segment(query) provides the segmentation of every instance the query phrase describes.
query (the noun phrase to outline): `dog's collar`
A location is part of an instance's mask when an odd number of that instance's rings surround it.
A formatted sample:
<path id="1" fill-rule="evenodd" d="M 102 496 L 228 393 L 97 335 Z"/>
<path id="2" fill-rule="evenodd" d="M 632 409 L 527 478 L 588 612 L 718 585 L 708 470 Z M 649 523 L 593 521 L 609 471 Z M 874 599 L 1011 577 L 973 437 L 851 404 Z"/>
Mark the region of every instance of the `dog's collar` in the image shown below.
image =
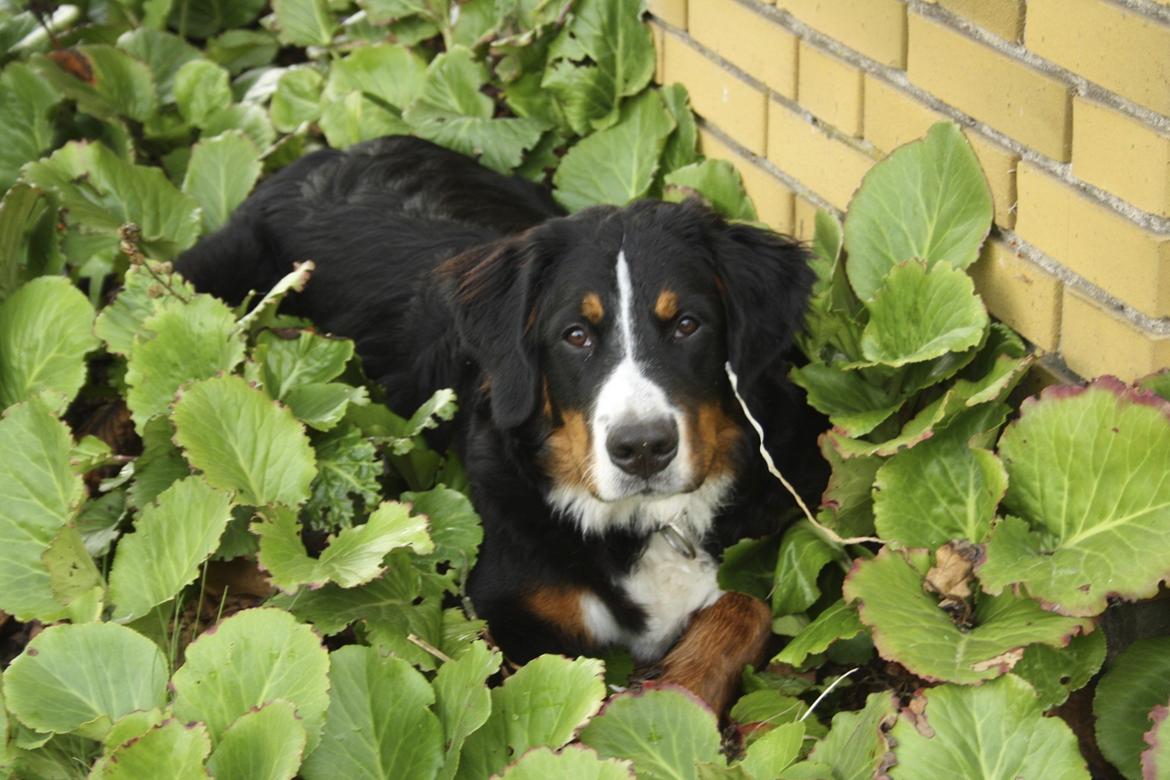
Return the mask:
<path id="1" fill-rule="evenodd" d="M 685 533 L 673 522 L 666 522 L 658 531 L 671 547 L 686 559 L 693 560 L 697 557 L 697 550 L 695 545 Z"/>

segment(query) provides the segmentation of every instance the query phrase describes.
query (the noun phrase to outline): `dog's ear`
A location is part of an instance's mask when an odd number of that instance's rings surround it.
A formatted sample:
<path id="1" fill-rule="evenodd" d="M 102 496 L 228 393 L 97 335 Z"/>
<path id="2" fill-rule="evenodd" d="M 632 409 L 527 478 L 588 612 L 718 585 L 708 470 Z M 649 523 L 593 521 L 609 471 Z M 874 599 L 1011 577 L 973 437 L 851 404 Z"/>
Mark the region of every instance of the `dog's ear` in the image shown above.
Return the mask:
<path id="1" fill-rule="evenodd" d="M 455 283 L 454 300 L 455 325 L 463 344 L 486 374 L 490 385 L 491 410 L 494 422 L 502 429 L 515 428 L 528 419 L 536 408 L 539 376 L 538 359 L 532 331 L 536 292 L 544 264 L 540 246 L 532 230 L 524 234 L 470 250 L 447 262 Z"/>
<path id="2" fill-rule="evenodd" d="M 796 242 L 772 231 L 743 224 L 731 224 L 708 212 L 708 236 L 714 259 L 716 275 L 726 314 L 728 360 L 746 392 L 785 355 L 803 325 L 814 276 L 807 252 Z"/>

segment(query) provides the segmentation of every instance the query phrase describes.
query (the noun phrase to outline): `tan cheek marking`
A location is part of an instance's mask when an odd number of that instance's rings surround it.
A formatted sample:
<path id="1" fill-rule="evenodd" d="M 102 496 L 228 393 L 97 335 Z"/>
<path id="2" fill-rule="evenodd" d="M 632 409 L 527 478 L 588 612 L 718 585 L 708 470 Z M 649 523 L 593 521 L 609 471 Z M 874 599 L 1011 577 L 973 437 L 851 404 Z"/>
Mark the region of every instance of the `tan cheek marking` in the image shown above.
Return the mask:
<path id="1" fill-rule="evenodd" d="M 591 436 L 584 416 L 580 411 L 566 410 L 561 413 L 563 424 L 552 431 L 545 442 L 544 465 L 548 474 L 558 486 L 583 488 L 595 493 L 596 487 L 589 465 L 591 458 Z"/>
<path id="2" fill-rule="evenodd" d="M 597 294 L 592 292 L 585 295 L 581 304 L 581 313 L 591 324 L 596 325 L 600 323 L 605 314 L 604 307 L 600 298 Z"/>
<path id="3" fill-rule="evenodd" d="M 764 655 L 764 650 L 771 633 L 771 609 L 760 600 L 740 593 L 728 592 L 713 604 L 695 613 L 685 633 L 663 661 L 663 674 L 659 682 L 678 684 L 699 696 L 719 715 L 727 707 L 739 685 L 743 669 L 749 663 L 758 663 Z"/>
<path id="4" fill-rule="evenodd" d="M 692 467 L 695 474 L 701 477 L 719 476 L 731 472 L 735 466 L 733 455 L 743 435 L 742 431 L 717 403 L 701 404 L 690 416 Z"/>
<path id="5" fill-rule="evenodd" d="M 660 293 L 655 304 L 654 311 L 657 317 L 663 321 L 668 321 L 673 319 L 678 313 L 679 307 L 677 294 L 668 289 L 664 289 Z"/>
<path id="6" fill-rule="evenodd" d="M 567 637 L 588 642 L 592 641 L 592 635 L 585 623 L 581 602 L 583 589 L 565 586 L 546 586 L 531 592 L 526 599 L 526 605 L 531 612 L 557 629 Z"/>

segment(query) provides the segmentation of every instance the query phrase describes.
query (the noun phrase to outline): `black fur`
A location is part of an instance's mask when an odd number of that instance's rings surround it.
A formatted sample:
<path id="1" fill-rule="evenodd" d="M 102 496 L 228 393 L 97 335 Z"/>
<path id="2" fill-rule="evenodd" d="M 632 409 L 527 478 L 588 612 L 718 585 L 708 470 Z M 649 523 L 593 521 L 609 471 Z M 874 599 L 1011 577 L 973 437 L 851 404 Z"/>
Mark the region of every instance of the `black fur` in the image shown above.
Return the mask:
<path id="1" fill-rule="evenodd" d="M 580 653 L 596 649 L 589 641 L 528 610 L 527 595 L 543 587 L 589 588 L 625 629 L 637 633 L 647 616 L 622 590 L 617 580 L 637 561 L 647 538 L 627 529 L 586 536 L 547 503 L 551 477 L 540 454 L 571 410 L 587 409 L 598 377 L 611 365 L 602 331 L 588 356 L 567 348 L 560 336 L 579 301 L 575 291 L 605 286 L 618 250 L 638 255 L 639 286 L 669 286 L 690 297 L 704 324 L 699 337 L 682 343 L 665 334 L 645 345 L 661 383 L 682 404 L 715 404 L 745 432 L 731 460 L 735 486 L 702 545 L 715 556 L 739 538 L 773 531 L 791 503 L 753 451 L 757 445 L 722 379 L 722 362 L 728 359 L 741 379 L 741 390 L 766 429 L 770 449 L 782 469 L 814 498 L 825 476 L 814 440 L 823 426 L 787 380 L 787 350 L 801 323 L 812 278 L 804 254 L 796 244 L 764 229 L 727 223 L 698 203 L 641 202 L 625 208 L 597 207 L 566 218 L 542 187 L 493 173 L 470 160 L 417 139 L 394 136 L 340 151 L 315 152 L 266 181 L 221 230 L 178 259 L 177 268 L 201 290 L 239 301 L 249 289 L 266 290 L 298 261 L 313 259 L 318 267 L 305 290 L 286 307 L 312 319 L 320 329 L 354 339 L 368 373 L 385 388 L 396 411 L 409 413 L 438 387 L 455 387 L 462 405 L 453 427 L 486 537 L 469 585 L 473 602 L 503 649 L 518 662 L 542 652 Z"/>

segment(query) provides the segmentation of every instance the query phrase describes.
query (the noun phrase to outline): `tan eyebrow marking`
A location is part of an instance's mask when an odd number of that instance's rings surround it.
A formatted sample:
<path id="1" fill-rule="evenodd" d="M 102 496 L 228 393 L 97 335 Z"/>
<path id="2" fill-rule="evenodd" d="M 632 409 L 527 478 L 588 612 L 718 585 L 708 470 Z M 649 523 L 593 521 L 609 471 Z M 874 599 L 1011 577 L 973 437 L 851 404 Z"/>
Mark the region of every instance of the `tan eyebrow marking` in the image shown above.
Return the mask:
<path id="1" fill-rule="evenodd" d="M 581 313 L 591 324 L 596 325 L 603 319 L 605 313 L 603 304 L 600 298 L 596 293 L 590 292 L 584 296 L 581 305 Z"/>
<path id="2" fill-rule="evenodd" d="M 669 289 L 663 289 L 659 295 L 655 304 L 654 311 L 658 318 L 664 321 L 668 321 L 674 318 L 678 312 L 678 295 Z"/>

